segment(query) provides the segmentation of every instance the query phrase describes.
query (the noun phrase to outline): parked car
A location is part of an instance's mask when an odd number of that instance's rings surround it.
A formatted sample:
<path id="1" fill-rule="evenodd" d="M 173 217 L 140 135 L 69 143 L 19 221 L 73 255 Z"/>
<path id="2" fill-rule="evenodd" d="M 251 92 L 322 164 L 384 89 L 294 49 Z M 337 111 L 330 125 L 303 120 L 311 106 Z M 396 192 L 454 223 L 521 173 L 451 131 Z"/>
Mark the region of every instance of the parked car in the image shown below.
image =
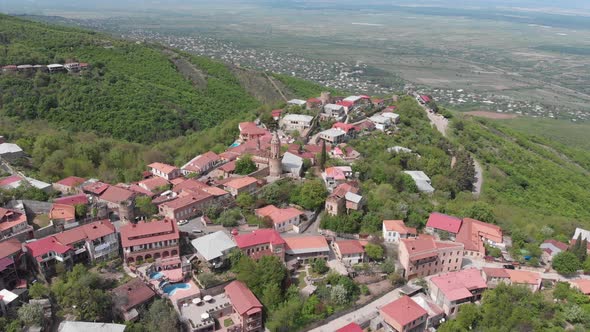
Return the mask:
<path id="1" fill-rule="evenodd" d="M 179 220 L 177 223 L 178 226 L 180 226 L 188 224 L 189 221 L 185 219 L 186 220 Z"/>
<path id="2" fill-rule="evenodd" d="M 514 270 L 515 268 L 515 266 L 511 264 L 507 264 L 502 266 L 506 269 L 509 269 Z"/>

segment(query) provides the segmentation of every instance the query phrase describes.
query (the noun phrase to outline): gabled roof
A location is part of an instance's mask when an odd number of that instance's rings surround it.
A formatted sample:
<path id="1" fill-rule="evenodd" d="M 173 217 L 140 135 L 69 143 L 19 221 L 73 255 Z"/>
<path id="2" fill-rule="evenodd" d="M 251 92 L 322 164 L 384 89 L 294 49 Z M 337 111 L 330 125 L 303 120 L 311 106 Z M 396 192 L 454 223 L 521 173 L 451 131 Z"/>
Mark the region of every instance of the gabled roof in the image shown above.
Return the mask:
<path id="1" fill-rule="evenodd" d="M 581 291 L 583 294 L 590 295 L 590 279 L 576 279 L 568 281 L 570 284 Z"/>
<path id="2" fill-rule="evenodd" d="M 464 244 L 465 250 L 476 251 L 483 253 L 485 253 L 484 240 L 491 240 L 497 243 L 502 243 L 502 231 L 499 226 L 487 223 L 477 220 L 469 218 L 464 218 L 462 222 L 461 227 L 456 237 L 456 241 Z"/>
<path id="3" fill-rule="evenodd" d="M 18 210 L 14 210 L 10 209 L 0 208 L 0 231 L 4 231 L 23 223 L 27 223 L 27 217 L 25 213 L 22 213 Z"/>
<path id="4" fill-rule="evenodd" d="M 337 122 L 333 124 L 332 128 L 341 130 L 348 134 L 351 130 L 360 131 L 360 128 L 359 128 L 354 125 L 340 122 Z"/>
<path id="5" fill-rule="evenodd" d="M 57 184 L 69 187 L 75 187 L 87 181 L 86 179 L 79 177 L 74 176 L 70 176 L 70 177 L 65 178 L 55 183 Z"/>
<path id="6" fill-rule="evenodd" d="M 124 298 L 125 300 L 121 306 L 124 311 L 130 310 L 150 300 L 156 296 L 156 294 L 151 288 L 146 285 L 144 281 L 139 278 L 135 278 L 130 281 L 116 288 L 111 292 L 117 297 Z"/>
<path id="7" fill-rule="evenodd" d="M 181 167 L 183 168 L 181 169 L 190 171 L 199 172 L 205 171 L 208 166 L 216 163 L 220 161 L 220 156 L 211 151 L 205 153 L 197 156 Z"/>
<path id="8" fill-rule="evenodd" d="M 499 268 L 483 267 L 482 270 L 488 278 L 505 278 L 507 279 L 511 277 L 510 276 L 504 268 Z"/>
<path id="9" fill-rule="evenodd" d="M 73 248 L 67 245 L 61 244 L 54 236 L 50 236 L 32 242 L 26 243 L 25 246 L 33 257 L 37 258 L 37 260 L 41 260 L 41 256 L 42 256 L 50 252 L 55 252 L 61 255 L 73 249 Z"/>
<path id="10" fill-rule="evenodd" d="M 226 294 L 229 298 L 233 306 L 239 315 L 245 315 L 243 314 L 251 315 L 258 312 L 262 311 L 263 306 L 250 290 L 243 282 L 239 281 L 233 281 L 224 288 Z"/>
<path id="11" fill-rule="evenodd" d="M 521 284 L 540 285 L 542 279 L 540 274 L 535 272 L 523 270 L 513 270 L 507 269 L 506 272 L 509 276 L 512 284 Z"/>
<path id="12" fill-rule="evenodd" d="M 454 301 L 471 297 L 473 290 L 488 288 L 486 282 L 481 275 L 480 271 L 474 268 L 449 273 L 432 277 L 430 282 L 434 283 L 449 301 Z"/>
<path id="13" fill-rule="evenodd" d="M 251 177 L 243 177 L 239 178 L 234 178 L 224 184 L 226 185 L 224 186 L 229 187 L 238 190 L 244 188 L 253 184 L 257 183 L 258 179 Z"/>
<path id="14" fill-rule="evenodd" d="M 572 240 L 577 240 L 580 235 L 582 236 L 582 240 L 586 239 L 589 243 L 590 241 L 590 231 L 580 228 L 576 228 L 574 235 L 572 236 Z"/>
<path id="15" fill-rule="evenodd" d="M 82 187 L 83 190 L 91 193 L 95 195 L 100 195 L 110 187 L 110 185 L 99 181 L 91 183 L 90 183 Z"/>
<path id="16" fill-rule="evenodd" d="M 427 222 L 426 227 L 429 227 L 449 232 L 450 233 L 457 234 L 461 228 L 462 220 L 459 218 L 436 212 L 431 213 Z"/>
<path id="17" fill-rule="evenodd" d="M 569 245 L 565 243 L 552 239 L 547 239 L 549 240 L 545 240 L 541 245 L 541 247 L 545 247 L 544 244 L 549 244 L 554 246 L 557 248 L 562 251 L 566 251 L 569 247 Z"/>
<path id="18" fill-rule="evenodd" d="M 5 258 L 9 256 L 11 256 L 17 253 L 22 250 L 22 246 L 19 240 L 15 238 L 11 238 L 0 243 L 0 258 Z"/>
<path id="19" fill-rule="evenodd" d="M 0 179 L 0 187 L 4 187 L 14 183 L 22 181 L 22 179 L 20 176 L 16 175 L 14 175 Z"/>
<path id="20" fill-rule="evenodd" d="M 210 261 L 223 256 L 223 253 L 231 249 L 236 247 L 236 245 L 232 239 L 223 231 L 217 231 L 217 232 L 206 235 L 198 238 L 191 241 L 192 246 L 208 261 Z"/>
<path id="21" fill-rule="evenodd" d="M 208 186 L 207 185 L 207 184 L 203 182 L 199 181 L 195 179 L 187 179 L 182 182 L 177 184 L 173 187 L 173 191 L 178 192 L 180 192 L 184 190 L 192 190 L 201 189 Z"/>
<path id="22" fill-rule="evenodd" d="M 329 246 L 325 237 L 323 236 L 299 236 L 297 237 L 285 237 L 284 239 L 286 243 L 286 253 L 293 255 L 309 253 L 320 252 L 324 252 L 329 251 Z"/>
<path id="23" fill-rule="evenodd" d="M 335 246 L 337 246 L 339 250 L 342 255 L 357 254 L 361 254 L 365 252 L 365 250 L 363 244 L 358 240 L 341 240 L 335 242 Z"/>
<path id="24" fill-rule="evenodd" d="M 123 247 L 127 247 L 174 239 L 179 240 L 179 232 L 175 222 L 165 219 L 160 220 L 155 220 L 151 222 L 139 222 L 136 224 L 130 223 L 120 227 L 121 243 Z"/>
<path id="25" fill-rule="evenodd" d="M 400 298 L 384 306 L 380 309 L 380 313 L 385 321 L 392 326 L 405 326 L 423 316 L 428 315 L 427 311 L 425 310 L 407 295 L 405 295 Z"/>
<path id="26" fill-rule="evenodd" d="M 241 134 L 244 134 L 250 136 L 255 136 L 264 135 L 270 132 L 264 129 L 259 127 L 253 122 L 241 122 L 243 123 L 239 123 L 239 129 Z"/>
<path id="27" fill-rule="evenodd" d="M 75 220 L 75 208 L 73 205 L 59 204 L 53 204 L 49 213 L 49 218 L 52 220 L 56 219 L 71 220 Z"/>
<path id="28" fill-rule="evenodd" d="M 272 229 L 259 229 L 247 234 L 242 234 L 234 236 L 234 240 L 239 248 L 246 248 L 266 243 L 271 243 L 274 245 L 284 244 L 286 242 L 284 240 L 276 230 Z"/>
<path id="29" fill-rule="evenodd" d="M 150 164 L 149 163 L 148 167 L 159 171 L 163 173 L 168 174 L 178 170 L 178 168 L 174 166 L 163 163 L 157 162 L 154 163 Z"/>
<path id="30" fill-rule="evenodd" d="M 109 202 L 118 204 L 123 201 L 129 200 L 135 196 L 135 193 L 129 190 L 115 186 L 110 186 L 100 195 L 100 199 Z"/>
<path id="31" fill-rule="evenodd" d="M 152 192 L 160 188 L 168 186 L 171 183 L 162 177 L 155 176 L 141 181 L 137 184 L 147 190 Z"/>
<path id="32" fill-rule="evenodd" d="M 279 224 L 301 215 L 304 213 L 297 209 L 292 207 L 284 208 L 278 208 L 273 205 L 268 205 L 262 208 L 255 209 L 255 214 L 262 218 L 267 217 L 271 218 L 274 224 Z"/>
<path id="33" fill-rule="evenodd" d="M 163 203 L 159 206 L 169 207 L 167 208 L 176 209 L 183 208 L 199 202 L 205 201 L 212 198 L 212 195 L 201 190 L 197 189 L 198 190 L 191 190 L 185 191 L 172 200 Z"/>
<path id="34" fill-rule="evenodd" d="M 363 332 L 362 328 L 357 324 L 353 322 L 335 331 L 338 332 Z"/>
<path id="35" fill-rule="evenodd" d="M 452 248 L 463 249 L 463 245 L 460 243 L 451 242 L 435 241 L 433 237 L 425 235 L 421 235 L 416 238 L 401 239 L 400 244 L 400 248 L 407 250 L 410 261 L 416 261 L 422 259 L 433 257 L 437 256 L 440 249 L 448 248 Z"/>
<path id="36" fill-rule="evenodd" d="M 78 195 L 66 196 L 54 199 L 53 203 L 57 204 L 72 205 L 72 206 L 81 204 L 85 205 L 89 203 L 87 196 L 84 194 L 76 194 Z"/>
<path id="37" fill-rule="evenodd" d="M 406 228 L 405 224 L 403 220 L 384 220 L 383 222 L 384 228 L 385 226 L 386 231 L 394 231 L 400 234 L 417 234 L 417 230 L 415 228 L 407 227 Z"/>
<path id="38" fill-rule="evenodd" d="M 64 232 L 53 235 L 61 244 L 66 245 L 71 245 L 77 242 L 84 240 L 92 241 L 100 238 L 109 234 L 112 234 L 116 232 L 114 225 L 107 219 L 103 220 L 97 221 L 64 231 Z"/>

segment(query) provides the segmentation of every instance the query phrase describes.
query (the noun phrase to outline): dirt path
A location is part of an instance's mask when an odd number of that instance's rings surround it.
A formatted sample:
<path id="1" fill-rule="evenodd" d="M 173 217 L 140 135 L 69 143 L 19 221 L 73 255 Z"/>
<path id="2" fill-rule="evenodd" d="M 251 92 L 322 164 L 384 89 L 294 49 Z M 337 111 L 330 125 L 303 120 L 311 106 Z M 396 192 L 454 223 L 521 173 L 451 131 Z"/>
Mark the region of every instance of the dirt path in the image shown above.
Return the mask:
<path id="1" fill-rule="evenodd" d="M 483 177 L 483 169 L 480 163 L 474 158 L 473 160 L 474 164 L 475 171 L 476 181 L 474 184 L 473 193 L 475 196 L 479 196 L 481 192 L 484 178 Z"/>
<path id="2" fill-rule="evenodd" d="M 185 78 L 190 80 L 196 88 L 201 89 L 205 89 L 207 86 L 207 82 L 206 75 L 188 60 L 174 51 L 165 48 L 162 52 L 170 59 L 177 69 Z"/>
<path id="3" fill-rule="evenodd" d="M 282 91 L 270 76 L 265 72 L 264 73 L 264 74 L 266 77 L 274 87 L 284 100 L 286 102 L 288 101 L 287 97 L 284 95 Z"/>

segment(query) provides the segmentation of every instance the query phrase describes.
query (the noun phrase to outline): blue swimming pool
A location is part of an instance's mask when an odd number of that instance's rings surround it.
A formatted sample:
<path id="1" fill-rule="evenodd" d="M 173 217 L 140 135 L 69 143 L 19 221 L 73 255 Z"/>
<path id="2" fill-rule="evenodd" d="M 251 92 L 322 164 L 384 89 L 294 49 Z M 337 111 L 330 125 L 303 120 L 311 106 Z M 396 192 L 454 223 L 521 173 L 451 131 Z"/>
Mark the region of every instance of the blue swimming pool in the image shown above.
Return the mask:
<path id="1" fill-rule="evenodd" d="M 165 276 L 160 272 L 155 272 L 149 275 L 150 279 L 155 280 L 161 279 L 161 278 Z"/>
<path id="2" fill-rule="evenodd" d="M 232 148 L 240 146 L 240 143 L 237 141 L 236 141 L 230 145 L 230 148 Z"/>
<path id="3" fill-rule="evenodd" d="M 169 296 L 173 296 L 177 289 L 188 289 L 190 288 L 190 284 L 186 283 L 174 283 L 176 284 L 171 284 L 166 286 L 161 290 Z"/>

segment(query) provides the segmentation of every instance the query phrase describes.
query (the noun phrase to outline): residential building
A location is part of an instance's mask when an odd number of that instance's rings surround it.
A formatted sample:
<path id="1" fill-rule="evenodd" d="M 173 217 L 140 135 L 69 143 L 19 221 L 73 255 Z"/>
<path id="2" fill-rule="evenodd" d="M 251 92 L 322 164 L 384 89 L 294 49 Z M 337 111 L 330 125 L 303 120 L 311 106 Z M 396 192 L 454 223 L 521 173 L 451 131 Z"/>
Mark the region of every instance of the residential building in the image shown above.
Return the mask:
<path id="1" fill-rule="evenodd" d="M 0 146 L 0 159 L 4 160 L 8 162 L 13 162 L 21 158 L 25 157 L 25 153 L 24 152 L 17 144 L 11 143 L 1 143 Z"/>
<path id="2" fill-rule="evenodd" d="M 292 230 L 300 224 L 301 219 L 301 215 L 303 215 L 303 212 L 293 207 L 282 208 L 278 208 L 273 205 L 268 205 L 262 208 L 255 209 L 255 215 L 260 218 L 270 218 L 274 226 L 274 229 L 280 232 L 284 232 Z"/>
<path id="3" fill-rule="evenodd" d="M 25 293 L 20 293 L 18 294 L 3 288 L 0 292 L 0 315 L 5 317 L 12 313 L 17 312 L 18 308 L 21 304 L 23 302 L 24 298 L 19 299 L 19 295 L 23 295 Z"/>
<path id="4" fill-rule="evenodd" d="M 151 169 L 150 170 L 153 175 L 161 177 L 169 181 L 181 176 L 181 171 L 177 167 L 163 163 L 157 162 L 150 164 L 147 166 Z"/>
<path id="5" fill-rule="evenodd" d="M 431 277 L 429 284 L 430 295 L 437 305 L 441 307 L 447 316 L 454 316 L 458 311 L 459 306 L 468 303 L 473 303 L 481 300 L 483 292 L 487 289 L 487 285 L 479 270 L 473 268 L 469 269 Z"/>
<path id="6" fill-rule="evenodd" d="M 54 225 L 64 227 L 67 225 L 72 224 L 76 222 L 75 210 L 75 206 L 71 205 L 63 204 L 58 204 L 54 203 L 52 206 L 48 215 L 50 220 Z"/>
<path id="7" fill-rule="evenodd" d="M 431 183 L 431 179 L 422 171 L 404 171 L 404 173 L 409 175 L 414 181 L 417 187 L 418 191 L 429 194 L 434 192 L 436 190 L 432 187 Z"/>
<path id="8" fill-rule="evenodd" d="M 392 119 L 390 117 L 386 117 L 382 115 L 378 114 L 377 114 L 370 117 L 369 120 L 375 124 L 375 128 L 378 130 L 383 131 L 387 130 L 393 123 L 392 124 Z"/>
<path id="9" fill-rule="evenodd" d="M 417 230 L 414 228 L 406 227 L 403 220 L 383 220 L 383 239 L 387 242 L 399 243 L 400 239 L 404 239 L 417 236 Z"/>
<path id="10" fill-rule="evenodd" d="M 0 242 L 12 238 L 16 238 L 22 241 L 28 240 L 33 237 L 33 227 L 28 224 L 27 217 L 24 211 L 14 209 L 10 209 L 0 208 Z"/>
<path id="11" fill-rule="evenodd" d="M 321 107 L 322 105 L 322 100 L 318 98 L 309 98 L 306 102 L 306 108 L 311 110 L 312 109 L 317 109 Z"/>
<path id="12" fill-rule="evenodd" d="M 446 272 L 456 271 L 461 269 L 463 256 L 463 245 L 459 243 L 437 241 L 432 237 L 423 235 L 416 238 L 401 239 L 399 247 L 399 260 L 404 269 L 404 275 L 407 279 L 420 278 L 439 273 Z"/>
<path id="13" fill-rule="evenodd" d="M 422 332 L 426 330 L 426 328 L 428 317 L 428 312 L 419 305 L 411 298 L 405 295 L 400 298 L 380 308 L 379 313 L 383 321 L 383 327 L 385 332 Z"/>
<path id="14" fill-rule="evenodd" d="M 35 269 L 47 278 L 49 278 L 56 273 L 55 267 L 58 262 L 64 265 L 65 269 L 70 269 L 73 264 L 74 247 L 61 244 L 54 236 L 50 236 L 32 242 L 26 243 L 24 246 L 26 253 L 31 257 L 31 261 L 35 264 Z"/>
<path id="15" fill-rule="evenodd" d="M 50 192 L 52 189 L 52 185 L 48 183 L 31 178 L 27 177 L 22 177 L 19 175 L 14 175 L 0 179 L 0 188 L 2 189 L 9 190 L 18 188 L 23 185 L 29 185 L 45 192 Z"/>
<path id="16" fill-rule="evenodd" d="M 123 324 L 105 323 L 100 322 L 98 323 L 93 322 L 75 321 L 67 321 L 67 320 L 60 323 L 57 332 L 78 332 L 82 331 L 87 332 L 124 332 L 127 326 Z"/>
<path id="17" fill-rule="evenodd" d="M 219 268 L 224 266 L 227 260 L 229 254 L 232 249 L 237 247 L 236 243 L 223 231 L 219 231 L 202 236 L 191 241 L 192 245 L 197 252 L 199 258 L 202 262 L 206 262 L 210 266 L 214 268 Z"/>
<path id="18" fill-rule="evenodd" d="M 280 124 L 281 128 L 285 131 L 295 131 L 302 132 L 307 129 L 310 128 L 313 120 L 313 116 L 298 114 L 287 114 L 281 119 Z"/>
<path id="19" fill-rule="evenodd" d="M 336 146 L 329 152 L 329 156 L 333 158 L 339 159 L 344 161 L 351 162 L 356 160 L 361 157 L 361 154 L 350 146 L 345 143 L 343 143 L 338 146 Z"/>
<path id="20" fill-rule="evenodd" d="M 573 287 L 577 289 L 581 292 L 586 295 L 590 295 L 590 279 L 574 279 L 569 281 L 569 284 Z"/>
<path id="21" fill-rule="evenodd" d="M 18 269 L 20 265 L 22 250 L 22 244 L 16 237 L 0 242 L 0 289 L 13 289 L 18 282 L 19 278 Z"/>
<path id="22" fill-rule="evenodd" d="M 359 210 L 362 208 L 363 198 L 359 193 L 359 189 L 355 183 L 347 183 L 345 182 L 337 186 L 327 198 L 325 204 L 325 208 L 328 214 L 334 216 L 340 215 L 351 210 Z"/>
<path id="23" fill-rule="evenodd" d="M 304 159 L 299 156 L 289 152 L 285 152 L 283 156 L 281 161 L 282 171 L 290 175 L 294 178 L 300 178 L 302 174 L 304 165 Z"/>
<path id="24" fill-rule="evenodd" d="M 53 189 L 62 193 L 63 194 L 78 194 L 83 193 L 80 186 L 88 180 L 83 178 L 74 176 L 70 176 L 61 180 L 57 182 L 53 183 Z"/>
<path id="25" fill-rule="evenodd" d="M 319 133 L 319 139 L 321 139 L 325 141 L 334 145 L 342 143 L 347 139 L 346 132 L 340 129 L 336 128 L 330 128 Z"/>
<path id="26" fill-rule="evenodd" d="M 363 332 L 363 329 L 357 324 L 353 322 L 354 323 L 350 323 L 339 329 L 334 332 Z"/>
<path id="27" fill-rule="evenodd" d="M 425 232 L 431 234 L 439 236 L 442 239 L 447 239 L 454 240 L 459 232 L 463 221 L 459 218 L 436 212 L 432 212 L 429 217 L 425 227 Z"/>
<path id="28" fill-rule="evenodd" d="M 239 122 L 240 140 L 247 141 L 259 138 L 266 135 L 268 135 L 271 133 L 267 130 L 259 127 L 253 122 L 244 122 L 240 123 Z"/>
<path id="29" fill-rule="evenodd" d="M 168 219 L 176 221 L 186 219 L 191 219 L 201 214 L 209 206 L 214 202 L 215 196 L 199 189 L 196 190 L 184 191 L 171 200 L 169 200 L 158 205 L 159 214 Z"/>
<path id="30" fill-rule="evenodd" d="M 341 261 L 344 265 L 349 266 L 355 265 L 366 261 L 366 257 L 364 245 L 367 244 L 358 240 L 340 240 L 333 242 L 333 247 L 336 258 Z"/>
<path id="31" fill-rule="evenodd" d="M 343 183 L 347 182 L 347 180 L 351 179 L 353 175 L 352 168 L 349 166 L 336 166 L 332 167 L 327 167 L 321 175 L 328 189 L 331 193 L 337 186 Z"/>
<path id="32" fill-rule="evenodd" d="M 82 187 L 82 191 L 87 194 L 91 195 L 95 197 L 98 197 L 107 190 L 110 186 L 110 185 L 94 179 L 91 179 L 86 182 Z"/>
<path id="33" fill-rule="evenodd" d="M 542 250 L 542 255 L 541 257 L 543 262 L 547 263 L 551 262 L 554 256 L 561 252 L 566 251 L 569 247 L 569 245 L 562 242 L 557 241 L 553 239 L 548 239 L 543 242 L 540 246 Z"/>
<path id="34" fill-rule="evenodd" d="M 240 178 L 234 178 L 224 184 L 225 190 L 229 192 L 233 197 L 237 197 L 240 193 L 252 193 L 257 190 L 258 186 L 258 179 L 251 177 L 242 177 Z"/>
<path id="35" fill-rule="evenodd" d="M 288 101 L 287 100 L 287 105 L 290 106 L 298 106 L 302 108 L 305 108 L 307 104 L 308 103 L 304 100 L 298 99 L 293 99 Z"/>
<path id="36" fill-rule="evenodd" d="M 121 243 L 123 249 L 124 259 L 126 263 L 131 263 L 140 262 L 151 258 L 155 259 L 173 257 L 179 255 L 179 232 L 175 222 L 167 219 L 155 220 L 151 222 L 140 222 L 136 224 L 127 224 L 120 227 Z"/>
<path id="37" fill-rule="evenodd" d="M 345 132 L 345 133 L 348 137 L 353 138 L 360 132 L 360 128 L 354 125 L 341 122 L 337 122 L 332 125 L 332 129 L 337 129 Z"/>
<path id="38" fill-rule="evenodd" d="M 483 257 L 486 253 L 485 245 L 493 247 L 503 246 L 503 237 L 502 230 L 499 226 L 487 223 L 477 220 L 469 218 L 463 218 L 460 229 L 456 237 L 456 241 L 464 245 L 464 256 L 469 257 L 475 256 L 476 257 Z"/>
<path id="39" fill-rule="evenodd" d="M 82 193 L 80 194 L 79 194 L 57 198 L 53 200 L 53 203 L 57 204 L 70 205 L 74 206 L 79 205 L 88 205 L 89 203 L 88 197 L 84 194 Z"/>
<path id="40" fill-rule="evenodd" d="M 363 196 L 351 192 L 347 192 L 345 195 L 346 207 L 347 211 L 357 211 L 361 210 L 363 206 L 364 200 Z"/>
<path id="41" fill-rule="evenodd" d="M 354 103 L 351 101 L 347 101 L 344 100 L 336 102 L 336 105 L 343 107 L 345 114 L 347 114 L 353 110 L 354 108 Z"/>
<path id="42" fill-rule="evenodd" d="M 279 257 L 281 261 L 284 261 L 285 253 L 285 241 L 275 229 L 259 229 L 251 232 L 252 233 L 244 234 L 234 235 L 234 240 L 241 251 L 252 258 L 257 259 L 263 256 L 273 255 Z"/>
<path id="43" fill-rule="evenodd" d="M 124 321 L 135 321 L 139 316 L 139 311 L 146 308 L 148 303 L 154 298 L 156 297 L 156 293 L 140 278 L 134 278 L 128 282 L 112 290 L 114 300 L 113 303 L 115 311 Z"/>
<path id="44" fill-rule="evenodd" d="M 527 287 L 533 292 L 539 291 L 541 287 L 542 279 L 540 274 L 536 272 L 524 270 L 515 270 L 507 269 L 506 272 L 510 277 L 510 281 L 512 285 L 522 285 Z"/>
<path id="45" fill-rule="evenodd" d="M 346 113 L 344 108 L 342 105 L 332 104 L 327 104 L 323 106 L 323 111 L 320 115 L 320 116 L 323 120 L 332 119 L 336 120 L 337 121 L 341 121 L 346 117 Z"/>
<path id="46" fill-rule="evenodd" d="M 53 236 L 60 244 L 73 248 L 74 252 L 72 255 L 73 263 L 81 263 L 102 261 L 112 259 L 119 256 L 119 244 L 117 232 L 113 224 L 108 219 L 97 221 L 64 231 Z"/>
<path id="47" fill-rule="evenodd" d="M 169 181 L 162 177 L 156 176 L 141 181 L 136 184 L 143 189 L 145 189 L 144 194 L 150 197 L 163 192 L 169 189 L 171 185 Z M 130 188 L 132 191 L 134 190 Z"/>
<path id="48" fill-rule="evenodd" d="M 99 201 L 106 203 L 109 208 L 114 210 L 119 208 L 121 203 L 126 202 L 133 201 L 137 194 L 130 190 L 116 186 L 109 185 L 99 197 Z"/>
<path id="49" fill-rule="evenodd" d="M 511 280 L 510 276 L 507 272 L 507 269 L 499 268 L 483 267 L 481 271 L 482 276 L 485 280 L 488 288 L 492 289 L 495 288 L 502 283 L 509 285 L 511 284 Z"/>
<path id="50" fill-rule="evenodd" d="M 247 286 L 242 281 L 233 281 L 224 288 L 226 296 L 229 298 L 234 312 L 237 313 L 239 318 L 241 331 L 246 332 L 260 332 L 264 331 L 263 322 L 263 306 Z"/>
<path id="51" fill-rule="evenodd" d="M 428 313 L 428 317 L 426 325 L 427 330 L 430 329 L 430 330 L 435 329 L 442 323 L 445 321 L 444 317 L 445 313 L 429 296 L 420 292 L 411 296 L 412 300 L 418 304 L 421 307 Z"/>
<path id="52" fill-rule="evenodd" d="M 390 112 L 383 112 L 382 111 L 381 116 L 385 118 L 389 118 L 391 124 L 398 124 L 400 121 L 400 115 L 396 113 Z"/>
<path id="53" fill-rule="evenodd" d="M 221 159 L 218 155 L 211 151 L 202 154 L 197 156 L 181 167 L 182 172 L 186 177 L 190 174 L 203 174 L 208 172 L 214 168 L 223 161 Z"/>
<path id="54" fill-rule="evenodd" d="M 324 236 L 300 236 L 298 237 L 285 237 L 284 239 L 286 243 L 286 260 L 290 260 L 294 259 L 306 265 L 315 259 L 321 259 L 328 260 L 330 251 L 330 248 Z"/>

